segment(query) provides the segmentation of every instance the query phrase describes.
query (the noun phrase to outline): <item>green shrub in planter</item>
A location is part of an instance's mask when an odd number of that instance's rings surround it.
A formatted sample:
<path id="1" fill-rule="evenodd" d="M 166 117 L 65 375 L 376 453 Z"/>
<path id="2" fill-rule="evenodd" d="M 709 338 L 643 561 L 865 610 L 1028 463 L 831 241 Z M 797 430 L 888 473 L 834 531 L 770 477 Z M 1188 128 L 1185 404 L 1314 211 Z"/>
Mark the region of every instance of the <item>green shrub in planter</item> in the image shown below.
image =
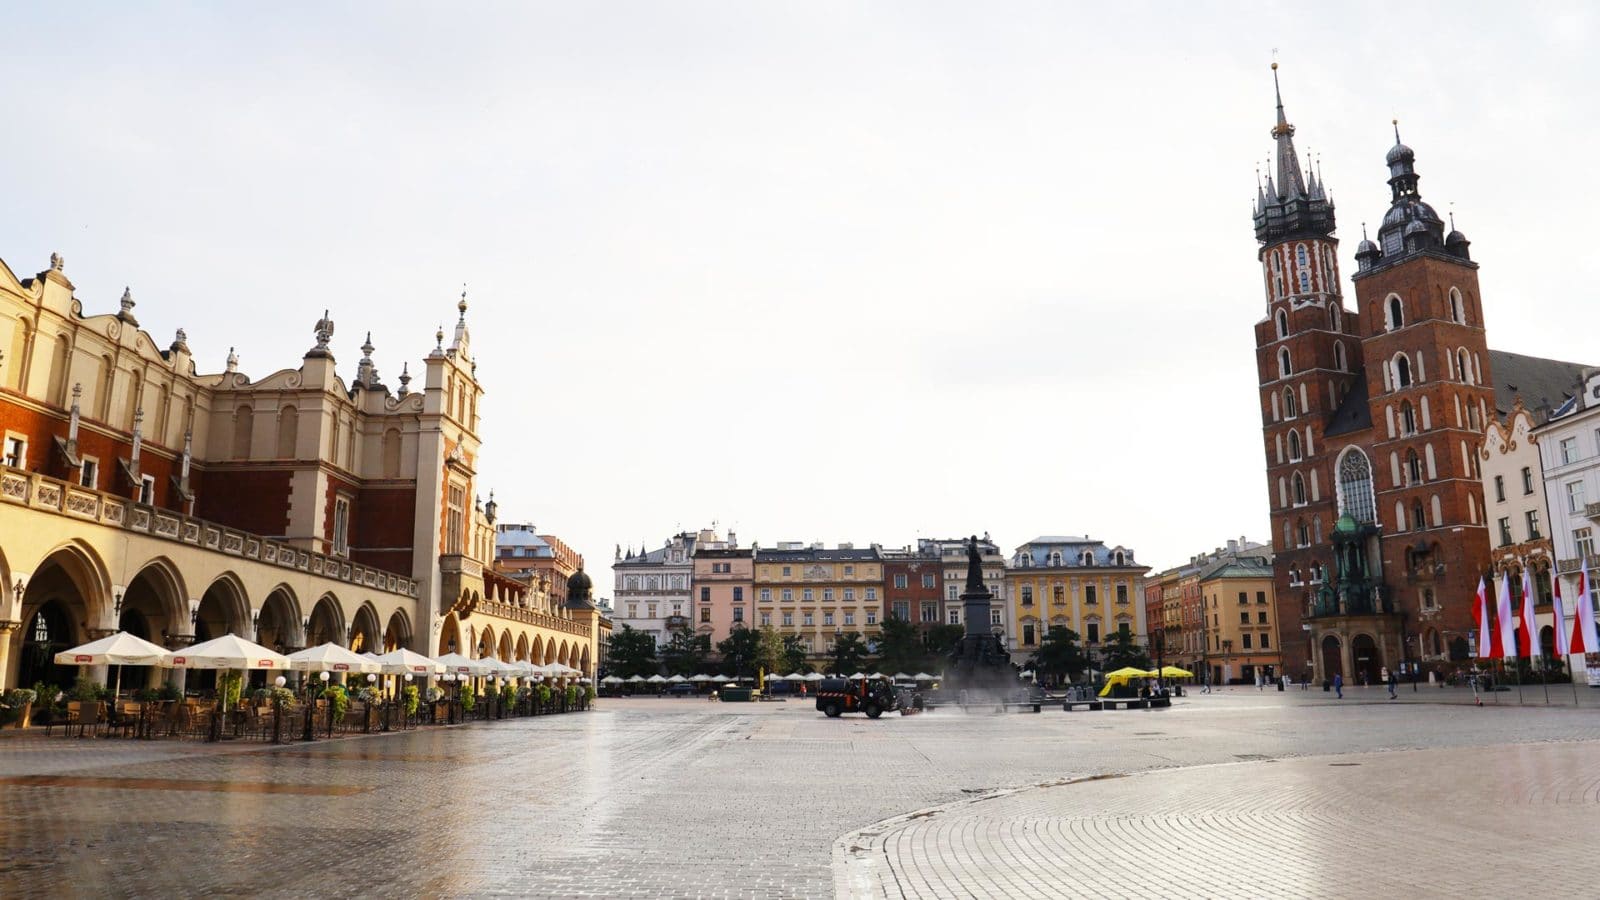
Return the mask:
<path id="1" fill-rule="evenodd" d="M 72 699 L 81 702 L 94 702 L 100 700 L 105 691 L 104 687 L 88 674 L 81 674 L 75 682 L 72 692 Z"/>
<path id="2" fill-rule="evenodd" d="M 476 703 L 476 698 L 474 690 L 471 684 L 463 684 L 460 690 L 460 698 L 463 710 L 470 712 L 474 710 Z"/>
<path id="3" fill-rule="evenodd" d="M 541 684 L 536 687 L 536 692 L 538 704 L 542 707 L 546 707 L 550 704 L 553 694 L 551 687 L 547 684 Z"/>
<path id="4" fill-rule="evenodd" d="M 513 685 L 506 684 L 501 689 L 501 703 L 506 707 L 514 706 L 516 701 L 516 689 Z"/>
<path id="5" fill-rule="evenodd" d="M 243 680 L 239 673 L 229 671 L 219 673 L 217 679 L 217 691 L 227 709 L 232 709 L 238 707 L 241 695 Z"/>
<path id="6" fill-rule="evenodd" d="M 564 698 L 567 705 L 571 707 L 576 705 L 578 693 L 576 685 L 568 685 L 565 689 Z"/>
<path id="7" fill-rule="evenodd" d="M 173 681 L 167 681 L 159 690 L 159 699 L 163 701 L 174 701 L 182 699 L 182 694 Z"/>
<path id="8" fill-rule="evenodd" d="M 343 686 L 336 683 L 329 682 L 320 696 L 327 700 L 335 723 L 342 722 L 344 718 L 349 705 L 350 699 Z"/>
<path id="9" fill-rule="evenodd" d="M 586 700 L 590 703 L 594 702 L 597 696 L 596 689 L 591 685 L 585 687 L 585 692 Z"/>
<path id="10" fill-rule="evenodd" d="M 417 711 L 420 701 L 420 692 L 417 686 L 408 684 L 403 689 L 402 694 L 404 711 L 407 716 L 414 715 Z M 429 689 L 431 694 L 433 689 Z"/>

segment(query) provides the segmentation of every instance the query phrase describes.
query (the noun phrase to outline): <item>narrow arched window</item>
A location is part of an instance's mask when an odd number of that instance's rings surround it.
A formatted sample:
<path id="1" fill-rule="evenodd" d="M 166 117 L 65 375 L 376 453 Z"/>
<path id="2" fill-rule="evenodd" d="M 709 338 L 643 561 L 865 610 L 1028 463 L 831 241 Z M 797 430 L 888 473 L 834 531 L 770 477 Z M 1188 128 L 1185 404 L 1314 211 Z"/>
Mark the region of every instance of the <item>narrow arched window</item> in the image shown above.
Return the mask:
<path id="1" fill-rule="evenodd" d="M 1387 308 L 1388 318 L 1387 322 L 1388 330 L 1394 330 L 1404 327 L 1403 303 L 1398 296 L 1391 295 L 1388 300 Z"/>
<path id="2" fill-rule="evenodd" d="M 1300 438 L 1297 430 L 1291 430 L 1289 433 L 1288 445 L 1289 449 L 1289 454 L 1291 461 L 1298 461 L 1302 455 L 1302 447 Z"/>
<path id="3" fill-rule="evenodd" d="M 1411 517 L 1413 530 L 1423 530 L 1426 526 L 1424 518 L 1423 506 L 1420 501 L 1414 501 L 1412 506 Z"/>
<path id="4" fill-rule="evenodd" d="M 1298 415 L 1297 400 L 1294 392 L 1292 388 L 1285 388 L 1283 394 L 1284 412 L 1285 418 L 1292 419 Z"/>
<path id="5" fill-rule="evenodd" d="M 1408 387 L 1412 382 L 1410 363 L 1407 356 L 1399 354 L 1394 361 L 1394 380 L 1396 389 Z"/>
<path id="6" fill-rule="evenodd" d="M 1451 320 L 1459 324 L 1465 324 L 1464 305 L 1462 301 L 1462 296 L 1457 288 L 1452 287 L 1449 294 L 1449 299 Z"/>
<path id="7" fill-rule="evenodd" d="M 1292 483 L 1294 501 L 1295 505 L 1303 505 L 1307 502 L 1306 497 L 1306 493 L 1304 480 L 1300 473 L 1296 472 L 1293 476 Z"/>
<path id="8" fill-rule="evenodd" d="M 1301 293 L 1309 293 L 1311 290 L 1311 279 L 1309 270 L 1303 268 L 1298 271 L 1299 289 Z"/>
<path id="9" fill-rule="evenodd" d="M 1279 355 L 1279 370 L 1280 378 L 1288 377 L 1293 373 L 1290 354 L 1288 348 L 1280 348 Z"/>
<path id="10" fill-rule="evenodd" d="M 1416 418 L 1414 409 L 1409 400 L 1403 402 L 1401 408 L 1402 429 L 1403 433 L 1409 435 L 1415 433 L 1416 429 Z"/>
<path id="11" fill-rule="evenodd" d="M 1336 342 L 1334 349 L 1335 368 L 1340 371 L 1346 371 L 1347 364 L 1344 346 L 1342 342 Z"/>
<path id="12" fill-rule="evenodd" d="M 1405 464 L 1408 484 L 1419 484 L 1422 480 L 1422 470 L 1420 460 L 1414 449 L 1407 451 Z"/>
<path id="13" fill-rule="evenodd" d="M 1458 349 L 1456 356 L 1457 374 L 1460 381 L 1467 384 L 1473 384 L 1472 373 L 1468 356 L 1464 349 Z"/>
<path id="14" fill-rule="evenodd" d="M 1288 334 L 1288 324 L 1286 312 L 1280 309 L 1275 316 L 1277 335 L 1279 339 L 1285 338 Z"/>

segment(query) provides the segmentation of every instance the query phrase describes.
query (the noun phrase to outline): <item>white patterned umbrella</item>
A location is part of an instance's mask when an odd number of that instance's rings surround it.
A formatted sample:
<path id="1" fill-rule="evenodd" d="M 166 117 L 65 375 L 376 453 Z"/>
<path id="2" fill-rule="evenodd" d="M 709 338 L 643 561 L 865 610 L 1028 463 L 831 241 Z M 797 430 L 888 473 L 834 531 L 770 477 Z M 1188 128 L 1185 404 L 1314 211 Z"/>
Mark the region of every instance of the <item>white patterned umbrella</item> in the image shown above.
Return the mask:
<path id="1" fill-rule="evenodd" d="M 383 672 L 387 674 L 410 674 L 424 676 L 442 674 L 445 670 L 445 666 L 436 660 L 410 650 L 401 648 L 379 656 L 377 660 L 383 667 Z"/>
<path id="2" fill-rule="evenodd" d="M 452 652 L 435 658 L 438 663 L 443 664 L 448 672 L 471 677 L 479 677 L 493 674 L 494 668 L 485 664 L 487 660 L 474 659 Z"/>
<path id="3" fill-rule="evenodd" d="M 120 694 L 121 667 L 127 665 L 151 666 L 163 664 L 168 650 L 127 632 L 119 632 L 100 639 L 59 653 L 54 657 L 57 665 L 118 665 L 114 694 Z"/>
<path id="4" fill-rule="evenodd" d="M 667 679 L 659 674 L 654 674 L 646 679 L 647 683 L 657 684 L 666 683 Z"/>
<path id="5" fill-rule="evenodd" d="M 336 643 L 330 642 L 295 652 L 287 657 L 290 669 L 296 671 L 318 672 L 323 671 L 337 672 L 376 673 L 383 671 L 384 667 L 381 662 L 356 653 Z"/>
<path id="6" fill-rule="evenodd" d="M 148 666 L 161 664 L 168 653 L 167 649 L 126 632 L 119 632 L 56 654 L 55 663 L 59 665 L 135 665 Z"/>
<path id="7" fill-rule="evenodd" d="M 214 639 L 180 650 L 168 652 L 162 664 L 172 668 L 197 669 L 257 669 L 286 670 L 290 666 L 286 656 L 233 634 Z"/>
<path id="8" fill-rule="evenodd" d="M 667 678 L 666 681 L 672 683 L 682 683 L 688 680 L 683 675 L 676 674 Z"/>
<path id="9" fill-rule="evenodd" d="M 702 673 L 691 676 L 688 680 L 692 682 L 701 683 L 709 682 L 715 680 L 710 676 Z"/>

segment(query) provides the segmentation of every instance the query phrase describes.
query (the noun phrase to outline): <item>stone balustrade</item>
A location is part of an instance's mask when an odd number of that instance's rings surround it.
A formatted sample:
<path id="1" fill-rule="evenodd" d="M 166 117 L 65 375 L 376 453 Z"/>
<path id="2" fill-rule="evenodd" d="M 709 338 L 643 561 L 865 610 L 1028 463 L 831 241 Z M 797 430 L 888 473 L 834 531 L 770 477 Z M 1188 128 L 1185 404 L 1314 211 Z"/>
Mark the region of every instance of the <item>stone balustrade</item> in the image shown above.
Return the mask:
<path id="1" fill-rule="evenodd" d="M 304 551 L 289 544 L 173 511 L 139 504 L 127 499 L 18 469 L 0 469 L 0 501 L 155 537 L 407 597 L 417 596 L 416 581 L 393 573 L 357 564 L 345 559 Z"/>

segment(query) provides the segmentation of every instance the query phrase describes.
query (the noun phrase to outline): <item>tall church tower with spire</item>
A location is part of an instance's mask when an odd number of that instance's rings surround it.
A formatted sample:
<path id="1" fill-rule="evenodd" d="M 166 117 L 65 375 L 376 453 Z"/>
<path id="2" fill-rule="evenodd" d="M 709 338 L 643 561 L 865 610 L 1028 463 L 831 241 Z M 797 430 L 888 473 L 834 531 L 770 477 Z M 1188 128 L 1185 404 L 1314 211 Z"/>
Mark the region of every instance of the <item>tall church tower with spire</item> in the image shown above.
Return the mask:
<path id="1" fill-rule="evenodd" d="M 1256 200 L 1253 219 L 1267 304 L 1265 318 L 1256 323 L 1258 383 L 1271 514 L 1277 620 L 1282 624 L 1280 658 L 1288 674 L 1377 682 L 1385 669 L 1403 671 L 1416 662 L 1437 671 L 1468 658 L 1475 585 L 1489 562 L 1487 520 L 1479 468 L 1484 429 L 1497 410 L 1477 280 L 1466 237 L 1446 224 L 1420 194 L 1414 152 L 1398 139 L 1386 156 L 1392 200 L 1373 241 L 1364 236 L 1355 255 L 1354 310 L 1345 310 L 1340 290 L 1333 204 L 1317 174 L 1302 172 L 1279 90 L 1274 138 L 1277 158 Z M 1207 619 L 1245 610 L 1214 610 Z M 1212 647 L 1207 652 L 1225 656 L 1230 648 Z"/>
<path id="2" fill-rule="evenodd" d="M 1253 213 L 1267 314 L 1255 326 L 1258 384 L 1276 563 L 1277 621 L 1287 624 L 1301 621 L 1307 587 L 1320 579 L 1325 562 L 1319 549 L 1336 518 L 1333 460 L 1325 433 L 1342 401 L 1360 385 L 1361 353 L 1356 317 L 1344 308 L 1340 286 L 1334 204 L 1316 170 L 1302 170 L 1294 142 L 1295 127 L 1287 120 L 1273 63 L 1277 119 L 1272 131 L 1276 156 L 1258 193 Z M 1286 632 L 1287 645 L 1278 649 L 1285 668 L 1298 676 L 1308 663 L 1303 642 Z M 1212 646 L 1207 651 L 1214 655 L 1243 649 Z M 1254 641 L 1276 639 L 1263 631 Z M 1211 614 L 1233 616 L 1232 609 Z"/>

